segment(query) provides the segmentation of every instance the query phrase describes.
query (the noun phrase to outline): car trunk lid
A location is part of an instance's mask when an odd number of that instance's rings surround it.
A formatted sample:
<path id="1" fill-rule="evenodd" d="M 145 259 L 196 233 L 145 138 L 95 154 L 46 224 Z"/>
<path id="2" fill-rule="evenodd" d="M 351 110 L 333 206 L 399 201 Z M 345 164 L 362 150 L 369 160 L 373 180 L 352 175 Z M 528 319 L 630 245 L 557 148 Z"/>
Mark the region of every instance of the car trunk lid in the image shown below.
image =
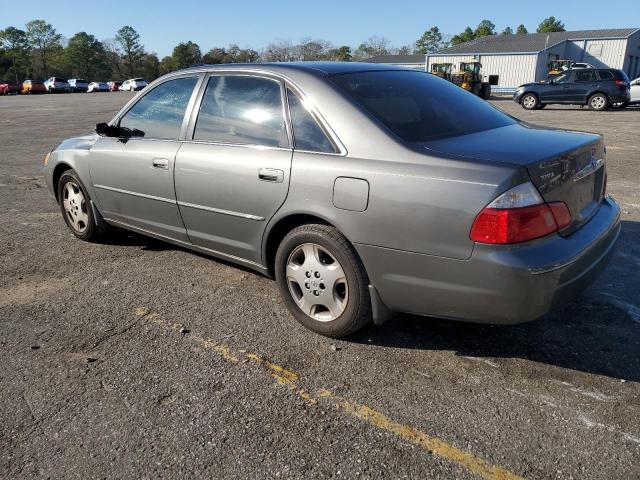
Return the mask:
<path id="1" fill-rule="evenodd" d="M 515 124 L 508 126 L 461 136 L 425 142 L 420 145 L 431 151 L 482 161 L 511 164 L 526 168 L 530 178 L 546 202 L 562 201 L 568 205 L 573 221 L 559 233 L 566 236 L 578 229 L 595 214 L 603 197 L 606 179 L 605 162 L 605 147 L 601 136 L 586 133 L 539 128 L 523 124 Z"/>

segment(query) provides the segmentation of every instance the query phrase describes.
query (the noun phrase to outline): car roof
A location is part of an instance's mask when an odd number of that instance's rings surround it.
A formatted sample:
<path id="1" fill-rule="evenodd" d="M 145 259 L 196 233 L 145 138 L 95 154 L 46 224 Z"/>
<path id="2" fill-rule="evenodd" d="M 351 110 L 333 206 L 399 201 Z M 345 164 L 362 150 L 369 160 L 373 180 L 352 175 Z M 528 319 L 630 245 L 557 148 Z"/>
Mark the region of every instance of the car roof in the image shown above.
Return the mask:
<path id="1" fill-rule="evenodd" d="M 370 71 L 393 70 L 409 70 L 409 69 L 395 66 L 370 63 L 352 62 L 309 61 L 307 62 L 282 62 L 248 63 L 210 64 L 195 65 L 179 71 L 181 72 L 196 71 L 213 71 L 221 69 L 234 69 L 268 71 L 276 72 L 293 71 L 301 71 L 313 74 L 328 75 L 363 72 Z"/>

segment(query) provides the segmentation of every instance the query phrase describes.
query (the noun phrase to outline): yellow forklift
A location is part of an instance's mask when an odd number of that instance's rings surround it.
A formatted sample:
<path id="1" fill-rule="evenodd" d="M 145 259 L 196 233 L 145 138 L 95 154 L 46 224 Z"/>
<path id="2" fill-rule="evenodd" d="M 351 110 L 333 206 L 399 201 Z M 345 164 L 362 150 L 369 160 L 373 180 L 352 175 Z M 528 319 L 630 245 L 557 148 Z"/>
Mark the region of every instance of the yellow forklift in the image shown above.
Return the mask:
<path id="1" fill-rule="evenodd" d="M 550 61 L 548 65 L 549 70 L 548 71 L 548 78 L 551 78 L 560 74 L 567 70 L 571 69 L 575 62 L 572 60 L 560 59 L 556 59 Z"/>
<path id="2" fill-rule="evenodd" d="M 431 73 L 436 76 L 451 81 L 452 65 L 451 63 L 433 63 L 431 66 Z"/>
<path id="3" fill-rule="evenodd" d="M 491 94 L 491 85 L 487 82 L 483 82 L 480 71 L 482 66 L 480 62 L 461 62 L 459 70 L 451 75 L 451 82 L 481 98 L 486 100 L 490 98 Z"/>

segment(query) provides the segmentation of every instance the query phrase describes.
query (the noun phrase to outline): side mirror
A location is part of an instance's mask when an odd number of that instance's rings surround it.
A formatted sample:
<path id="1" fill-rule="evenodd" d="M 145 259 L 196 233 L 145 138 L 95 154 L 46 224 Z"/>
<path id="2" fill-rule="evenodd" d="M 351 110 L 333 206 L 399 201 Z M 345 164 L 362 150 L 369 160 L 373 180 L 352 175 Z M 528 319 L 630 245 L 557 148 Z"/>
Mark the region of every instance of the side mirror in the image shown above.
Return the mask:
<path id="1" fill-rule="evenodd" d="M 97 123 L 96 126 L 95 131 L 98 135 L 106 137 L 117 137 L 121 136 L 121 132 L 119 127 L 110 125 L 107 123 Z"/>

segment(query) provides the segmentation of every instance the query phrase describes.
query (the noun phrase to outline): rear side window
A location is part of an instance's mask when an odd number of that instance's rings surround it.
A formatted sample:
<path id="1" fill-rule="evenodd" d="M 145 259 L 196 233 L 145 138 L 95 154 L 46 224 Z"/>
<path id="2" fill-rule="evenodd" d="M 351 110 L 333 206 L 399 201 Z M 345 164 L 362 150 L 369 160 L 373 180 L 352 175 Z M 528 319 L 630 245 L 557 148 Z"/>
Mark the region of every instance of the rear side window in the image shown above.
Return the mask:
<path id="1" fill-rule="evenodd" d="M 575 81 L 579 83 L 591 82 L 596 80 L 595 73 L 596 72 L 590 71 L 578 71 L 575 75 Z"/>
<path id="2" fill-rule="evenodd" d="M 334 83 L 356 102 L 403 140 L 410 142 L 424 142 L 436 139 L 468 134 L 514 124 L 515 120 L 503 113 L 486 102 L 445 80 L 424 72 L 402 71 L 377 71 L 334 75 L 332 79 Z"/>
<path id="3" fill-rule="evenodd" d="M 607 70 L 599 70 L 598 73 L 600 77 L 601 80 L 614 80 L 614 76 L 612 72 Z"/>
<path id="4" fill-rule="evenodd" d="M 299 150 L 302 150 L 325 153 L 336 153 L 337 151 L 333 144 L 297 95 L 289 89 L 287 90 L 288 101 L 294 138 L 294 147 Z"/>
<path id="5" fill-rule="evenodd" d="M 202 100 L 193 136 L 194 140 L 236 144 L 248 144 L 275 147 L 288 145 L 283 109 L 280 82 L 260 77 L 234 75 L 223 75 L 210 78 Z"/>
<path id="6" fill-rule="evenodd" d="M 145 137 L 159 139 L 178 139 L 187 106 L 198 79 L 197 77 L 187 77 L 168 81 L 157 86 L 150 91 L 125 114 L 120 121 L 120 126 L 131 129 L 136 129 L 142 131 Z"/>

